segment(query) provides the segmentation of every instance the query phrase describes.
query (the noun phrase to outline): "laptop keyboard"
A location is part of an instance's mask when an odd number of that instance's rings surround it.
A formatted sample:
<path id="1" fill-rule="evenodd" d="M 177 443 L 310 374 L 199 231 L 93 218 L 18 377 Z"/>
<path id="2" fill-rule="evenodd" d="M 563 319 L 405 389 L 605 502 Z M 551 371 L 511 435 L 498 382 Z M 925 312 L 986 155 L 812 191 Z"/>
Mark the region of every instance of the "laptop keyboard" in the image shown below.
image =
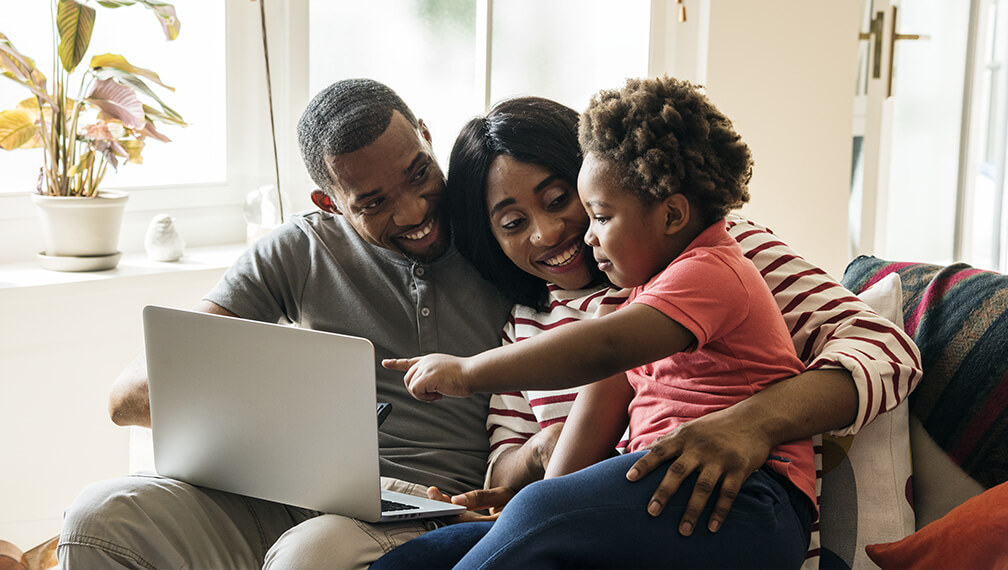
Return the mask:
<path id="1" fill-rule="evenodd" d="M 381 508 L 382 512 L 390 512 L 412 510 L 420 509 L 420 507 L 384 499 L 381 499 Z"/>

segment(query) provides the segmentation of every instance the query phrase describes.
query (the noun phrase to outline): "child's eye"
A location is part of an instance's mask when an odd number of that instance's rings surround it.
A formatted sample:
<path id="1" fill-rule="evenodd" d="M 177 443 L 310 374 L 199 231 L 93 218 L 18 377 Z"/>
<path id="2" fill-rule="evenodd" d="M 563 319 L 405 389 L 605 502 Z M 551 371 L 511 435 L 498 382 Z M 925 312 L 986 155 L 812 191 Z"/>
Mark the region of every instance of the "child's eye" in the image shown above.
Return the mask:
<path id="1" fill-rule="evenodd" d="M 609 219 L 609 217 L 603 216 L 599 216 L 595 215 L 597 216 L 593 216 L 593 220 L 597 223 L 601 225 L 604 225 Z"/>

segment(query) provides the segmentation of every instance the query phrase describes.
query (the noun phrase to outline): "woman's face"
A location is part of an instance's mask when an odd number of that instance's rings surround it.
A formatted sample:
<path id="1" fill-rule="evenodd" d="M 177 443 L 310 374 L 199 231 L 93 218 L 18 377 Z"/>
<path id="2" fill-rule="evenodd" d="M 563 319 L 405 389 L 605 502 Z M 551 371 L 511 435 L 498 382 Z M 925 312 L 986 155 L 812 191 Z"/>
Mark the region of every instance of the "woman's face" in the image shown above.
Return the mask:
<path id="1" fill-rule="evenodd" d="M 492 233 L 509 259 L 521 269 L 565 289 L 581 289 L 591 284 L 595 277 L 591 269 L 594 261 L 583 239 L 589 220 L 580 202 L 576 189 L 561 178 L 544 167 L 520 161 L 506 155 L 500 155 L 492 162 L 487 180 L 487 205 Z"/>

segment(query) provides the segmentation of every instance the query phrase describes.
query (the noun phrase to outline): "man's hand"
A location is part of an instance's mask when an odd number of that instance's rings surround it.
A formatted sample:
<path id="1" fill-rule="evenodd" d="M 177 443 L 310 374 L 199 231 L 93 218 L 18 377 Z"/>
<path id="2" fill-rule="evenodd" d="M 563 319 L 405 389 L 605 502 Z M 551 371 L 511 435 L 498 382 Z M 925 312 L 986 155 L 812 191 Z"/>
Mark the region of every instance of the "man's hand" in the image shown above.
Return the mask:
<path id="1" fill-rule="evenodd" d="M 425 356 L 406 359 L 386 359 L 382 361 L 382 367 L 406 372 L 404 379 L 407 388 L 413 397 L 422 401 L 436 401 L 444 396 L 459 397 L 467 397 L 473 395 L 469 385 L 468 372 L 465 365 L 468 359 L 441 354 L 430 354 Z"/>
<path id="2" fill-rule="evenodd" d="M 708 529 L 714 533 L 721 527 L 744 481 L 767 460 L 771 447 L 768 437 L 757 429 L 738 425 L 733 416 L 722 410 L 684 424 L 676 430 L 657 439 L 650 447 L 649 451 L 634 464 L 626 475 L 629 480 L 636 481 L 669 459 L 675 458 L 647 506 L 648 513 L 655 517 L 663 511 L 669 497 L 675 493 L 684 479 L 694 472 L 698 472 L 698 478 L 679 525 L 679 533 L 687 537 L 692 534 L 702 510 L 720 481 L 720 491 L 708 522 Z"/>
<path id="3" fill-rule="evenodd" d="M 427 489 L 427 495 L 429 499 L 456 504 L 467 507 L 467 512 L 447 520 L 451 524 L 466 522 L 493 521 L 497 519 L 505 504 L 515 495 L 516 491 L 507 487 L 498 487 L 490 489 L 473 490 L 459 495 L 449 496 L 443 493 L 436 487 L 432 486 Z M 474 511 L 489 510 L 490 515 L 483 515 Z"/>

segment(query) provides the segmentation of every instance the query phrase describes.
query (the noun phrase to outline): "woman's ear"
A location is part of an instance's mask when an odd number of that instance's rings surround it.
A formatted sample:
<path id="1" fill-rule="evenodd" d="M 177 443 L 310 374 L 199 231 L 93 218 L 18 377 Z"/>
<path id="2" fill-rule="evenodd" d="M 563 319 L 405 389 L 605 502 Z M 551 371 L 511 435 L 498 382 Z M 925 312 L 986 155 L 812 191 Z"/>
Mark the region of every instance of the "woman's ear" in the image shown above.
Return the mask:
<path id="1" fill-rule="evenodd" d="M 342 213 L 331 196 L 322 190 L 317 189 L 312 191 L 311 196 L 312 201 L 320 210 L 338 215 L 342 215 Z"/>
<path id="2" fill-rule="evenodd" d="M 683 193 L 675 193 L 664 200 L 662 204 L 665 215 L 665 234 L 671 234 L 676 233 L 683 229 L 689 222 L 691 218 L 691 205 Z"/>

